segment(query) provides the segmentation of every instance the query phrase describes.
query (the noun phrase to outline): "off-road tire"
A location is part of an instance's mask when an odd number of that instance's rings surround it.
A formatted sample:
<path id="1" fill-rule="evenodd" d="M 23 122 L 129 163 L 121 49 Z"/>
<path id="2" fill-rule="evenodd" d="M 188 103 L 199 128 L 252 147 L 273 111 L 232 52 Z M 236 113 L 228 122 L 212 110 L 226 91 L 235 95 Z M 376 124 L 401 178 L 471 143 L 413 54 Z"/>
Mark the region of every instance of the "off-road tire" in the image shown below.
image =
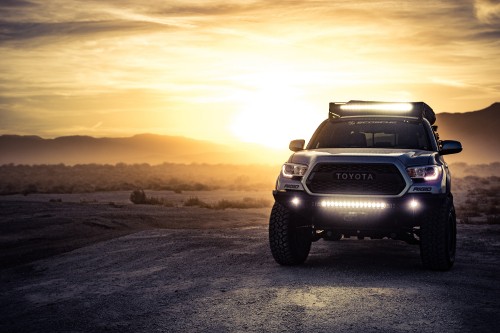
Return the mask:
<path id="1" fill-rule="evenodd" d="M 272 209 L 269 224 L 269 239 L 271 252 L 276 262 L 280 264 L 289 266 L 302 264 L 307 259 L 310 250 L 312 239 L 311 227 L 303 226 L 297 226 L 296 216 L 288 209 L 279 203 L 275 203 Z"/>
<path id="2" fill-rule="evenodd" d="M 422 263 L 424 267 L 433 270 L 445 271 L 451 269 L 455 261 L 456 245 L 456 217 L 452 201 L 449 197 L 444 204 L 433 212 L 429 214 L 421 226 L 420 239 L 420 251 Z"/>

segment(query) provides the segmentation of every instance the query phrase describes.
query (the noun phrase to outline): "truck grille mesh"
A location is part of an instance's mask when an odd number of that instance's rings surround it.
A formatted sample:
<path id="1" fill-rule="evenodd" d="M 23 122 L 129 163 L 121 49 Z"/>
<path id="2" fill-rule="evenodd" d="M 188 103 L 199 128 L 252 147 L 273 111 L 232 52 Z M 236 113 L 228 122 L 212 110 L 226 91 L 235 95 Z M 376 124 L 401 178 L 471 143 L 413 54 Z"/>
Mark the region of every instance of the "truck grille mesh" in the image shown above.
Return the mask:
<path id="1" fill-rule="evenodd" d="M 306 186 L 312 193 L 327 194 L 368 195 L 396 195 L 402 192 L 406 185 L 405 180 L 395 165 L 391 164 L 367 164 L 321 163 L 316 164 L 306 180 Z"/>

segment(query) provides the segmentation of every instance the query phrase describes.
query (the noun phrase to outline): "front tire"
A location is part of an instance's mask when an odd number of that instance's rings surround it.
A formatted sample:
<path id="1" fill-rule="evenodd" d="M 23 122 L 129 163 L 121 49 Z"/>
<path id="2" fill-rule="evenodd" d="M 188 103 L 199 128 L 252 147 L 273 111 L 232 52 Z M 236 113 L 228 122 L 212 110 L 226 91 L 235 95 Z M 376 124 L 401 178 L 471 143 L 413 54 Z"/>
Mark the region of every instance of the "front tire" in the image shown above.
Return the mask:
<path id="1" fill-rule="evenodd" d="M 455 261 L 456 245 L 456 220 L 455 213 L 452 201 L 448 198 L 442 206 L 434 212 L 429 215 L 421 226 L 420 245 L 421 260 L 424 267 L 433 270 L 445 271 L 451 269 Z"/>
<path id="2" fill-rule="evenodd" d="M 277 263 L 288 266 L 302 264 L 307 258 L 310 251 L 312 230 L 311 226 L 298 226 L 296 213 L 295 215 L 289 209 L 278 203 L 275 203 L 272 208 L 269 225 L 269 240 L 272 255 Z"/>

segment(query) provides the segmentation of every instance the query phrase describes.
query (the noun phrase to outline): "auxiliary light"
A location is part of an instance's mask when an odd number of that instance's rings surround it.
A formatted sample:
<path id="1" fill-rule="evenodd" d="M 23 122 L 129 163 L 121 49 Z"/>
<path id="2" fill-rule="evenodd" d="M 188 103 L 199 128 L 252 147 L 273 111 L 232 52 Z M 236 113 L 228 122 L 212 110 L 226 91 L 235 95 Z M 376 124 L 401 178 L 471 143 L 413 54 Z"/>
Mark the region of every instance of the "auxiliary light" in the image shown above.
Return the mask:
<path id="1" fill-rule="evenodd" d="M 434 112 L 430 106 L 423 102 L 384 102 L 366 101 L 352 100 L 348 102 L 331 102 L 329 105 L 329 118 L 333 119 L 345 117 L 360 116 L 397 116 L 412 117 L 422 119 L 424 118 L 428 120 L 431 125 L 437 120 Z"/>
<path id="2" fill-rule="evenodd" d="M 300 200 L 299 198 L 295 197 L 291 200 L 291 203 L 295 206 L 299 206 L 301 201 Z"/>
<path id="3" fill-rule="evenodd" d="M 381 210 L 388 207 L 386 203 L 381 201 L 353 201 L 331 200 L 324 200 L 320 202 L 320 206 L 324 208 L 353 209 L 377 209 Z"/>
<path id="4" fill-rule="evenodd" d="M 378 103 L 370 104 L 345 104 L 340 106 L 340 109 L 347 111 L 364 111 L 385 112 L 408 112 L 412 110 L 414 106 L 410 103 Z"/>

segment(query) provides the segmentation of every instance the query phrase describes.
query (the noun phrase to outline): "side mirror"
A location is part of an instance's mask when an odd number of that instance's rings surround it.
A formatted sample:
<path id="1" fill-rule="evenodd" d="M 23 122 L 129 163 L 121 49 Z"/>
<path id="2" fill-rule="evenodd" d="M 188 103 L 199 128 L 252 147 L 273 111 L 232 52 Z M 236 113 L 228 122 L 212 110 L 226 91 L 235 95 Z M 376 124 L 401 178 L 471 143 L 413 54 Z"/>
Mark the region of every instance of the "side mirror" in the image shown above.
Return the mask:
<path id="1" fill-rule="evenodd" d="M 445 140 L 441 142 L 442 146 L 439 153 L 442 155 L 453 154 L 458 153 L 462 151 L 462 146 L 460 142 L 451 140 Z"/>
<path id="2" fill-rule="evenodd" d="M 296 152 L 304 149 L 305 141 L 306 140 L 300 139 L 296 140 L 292 140 L 289 145 L 289 149 L 292 151 Z"/>

